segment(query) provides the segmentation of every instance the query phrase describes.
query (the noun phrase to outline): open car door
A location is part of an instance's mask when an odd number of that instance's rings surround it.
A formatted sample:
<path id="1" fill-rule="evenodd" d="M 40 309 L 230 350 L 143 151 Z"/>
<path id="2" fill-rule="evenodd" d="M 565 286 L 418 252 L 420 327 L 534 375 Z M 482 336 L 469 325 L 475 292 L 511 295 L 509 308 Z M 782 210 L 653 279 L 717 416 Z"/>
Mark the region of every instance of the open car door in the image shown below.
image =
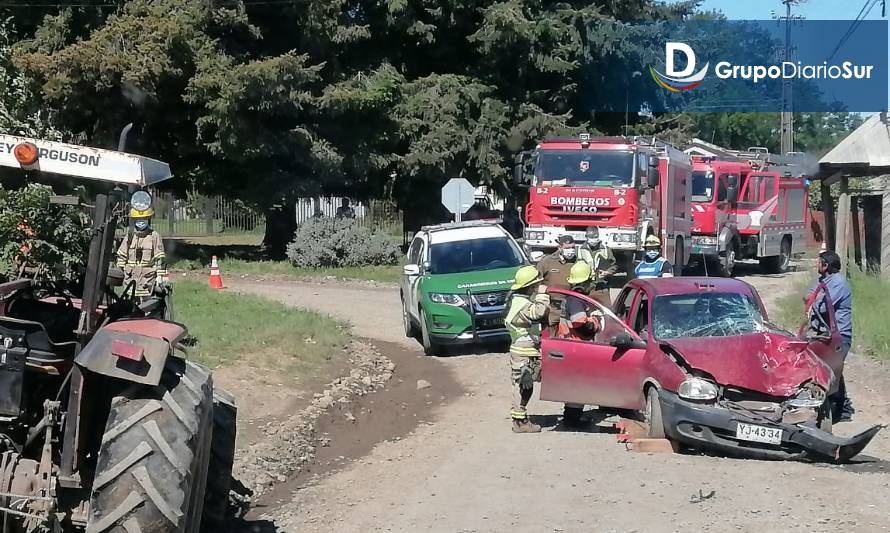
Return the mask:
<path id="1" fill-rule="evenodd" d="M 813 352 L 830 366 L 837 380 L 843 374 L 844 359 L 842 351 L 842 339 L 838 330 L 831 298 L 825 285 L 820 283 L 807 299 L 805 307 L 805 318 L 798 331 L 799 338 L 808 342 L 809 347 Z"/>
<path id="2" fill-rule="evenodd" d="M 599 330 L 592 338 L 584 339 L 545 332 L 542 336 L 542 367 L 540 396 L 542 400 L 617 408 L 636 409 L 640 407 L 640 375 L 646 344 L 610 310 L 597 301 L 573 292 L 552 289 L 548 292 L 561 294 L 566 300 L 563 305 L 563 309 L 567 308 L 569 299 L 575 299 L 583 303 L 588 313 L 598 315 L 600 325 Z"/>

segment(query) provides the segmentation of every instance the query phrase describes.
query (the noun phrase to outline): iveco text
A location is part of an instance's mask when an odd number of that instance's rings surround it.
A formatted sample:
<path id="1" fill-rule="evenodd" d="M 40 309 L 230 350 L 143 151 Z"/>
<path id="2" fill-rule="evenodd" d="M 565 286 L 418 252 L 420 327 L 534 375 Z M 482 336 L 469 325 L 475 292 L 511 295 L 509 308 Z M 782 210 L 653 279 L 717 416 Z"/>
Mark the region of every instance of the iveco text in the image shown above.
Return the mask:
<path id="1" fill-rule="evenodd" d="M 716 64 L 715 73 L 720 79 L 749 79 L 756 83 L 764 79 L 788 79 L 792 78 L 803 79 L 870 79 L 874 67 L 870 65 L 855 65 L 851 62 L 847 61 L 839 65 L 828 65 L 826 61 L 821 65 L 804 65 L 799 62 L 782 62 L 781 66 L 777 65 L 766 66 L 762 65 L 734 65 L 729 62 L 724 61 Z"/>

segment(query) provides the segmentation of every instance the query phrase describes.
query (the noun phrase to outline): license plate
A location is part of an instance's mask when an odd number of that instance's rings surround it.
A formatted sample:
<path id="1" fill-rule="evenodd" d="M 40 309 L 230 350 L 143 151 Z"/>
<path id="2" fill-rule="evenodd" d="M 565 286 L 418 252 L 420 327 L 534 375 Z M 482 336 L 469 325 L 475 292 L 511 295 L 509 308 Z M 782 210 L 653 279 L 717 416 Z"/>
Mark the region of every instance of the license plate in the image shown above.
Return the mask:
<path id="1" fill-rule="evenodd" d="M 504 319 L 499 317 L 488 317 L 484 318 L 476 318 L 476 327 L 482 329 L 493 329 L 500 328 L 504 327 Z"/>
<path id="2" fill-rule="evenodd" d="M 781 445 L 782 434 L 782 430 L 778 428 L 774 428 L 742 423 L 737 424 L 736 438 L 743 440 L 777 445 Z"/>

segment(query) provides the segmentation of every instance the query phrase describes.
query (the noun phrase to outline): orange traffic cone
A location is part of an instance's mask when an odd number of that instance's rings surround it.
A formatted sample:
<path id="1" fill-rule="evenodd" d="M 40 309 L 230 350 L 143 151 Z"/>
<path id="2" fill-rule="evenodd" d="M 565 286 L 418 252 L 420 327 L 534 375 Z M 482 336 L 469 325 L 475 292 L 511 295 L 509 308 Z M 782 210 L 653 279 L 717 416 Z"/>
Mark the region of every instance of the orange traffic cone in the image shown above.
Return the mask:
<path id="1" fill-rule="evenodd" d="M 212 260 L 210 270 L 209 286 L 213 289 L 223 289 L 224 287 L 223 281 L 220 272 L 216 256 L 212 256 Z"/>

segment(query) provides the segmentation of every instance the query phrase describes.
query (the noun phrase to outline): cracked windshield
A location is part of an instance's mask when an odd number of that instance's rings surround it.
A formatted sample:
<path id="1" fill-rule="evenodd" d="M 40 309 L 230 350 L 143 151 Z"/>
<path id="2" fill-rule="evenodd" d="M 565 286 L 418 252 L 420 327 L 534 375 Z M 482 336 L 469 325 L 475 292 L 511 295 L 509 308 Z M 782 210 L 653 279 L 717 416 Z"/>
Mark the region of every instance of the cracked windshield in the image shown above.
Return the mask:
<path id="1" fill-rule="evenodd" d="M 521 252 L 512 241 L 504 238 L 489 238 L 473 240 L 446 242 L 431 245 L 431 274 L 447 274 L 514 267 L 521 265 L 523 261 Z"/>
<path id="2" fill-rule="evenodd" d="M 556 150 L 539 153 L 539 161 L 535 173 L 540 184 L 547 184 L 551 186 L 597 186 L 624 187 L 633 185 L 634 165 L 634 157 L 631 152 L 621 151 L 589 150 Z"/>
<path id="3" fill-rule="evenodd" d="M 766 331 L 771 328 L 767 327 L 757 305 L 742 294 L 720 293 L 691 294 L 668 296 L 660 296 L 655 299 L 653 314 L 655 337 L 662 340 L 685 337 L 717 337 L 747 334 Z"/>

